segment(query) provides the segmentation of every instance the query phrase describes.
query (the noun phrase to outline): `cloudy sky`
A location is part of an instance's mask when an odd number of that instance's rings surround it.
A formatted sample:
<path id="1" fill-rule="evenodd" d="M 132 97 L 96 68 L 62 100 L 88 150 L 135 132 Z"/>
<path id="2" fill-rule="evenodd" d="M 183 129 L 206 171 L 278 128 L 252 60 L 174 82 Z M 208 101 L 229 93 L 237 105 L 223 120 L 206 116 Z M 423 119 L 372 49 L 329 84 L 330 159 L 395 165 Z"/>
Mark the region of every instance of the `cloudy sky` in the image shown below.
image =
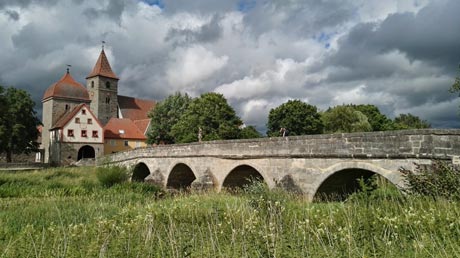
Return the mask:
<path id="1" fill-rule="evenodd" d="M 459 110 L 460 99 L 447 91 L 459 73 L 460 53 L 460 0 L 228 0 L 222 1 L 208 0 L 0 0 L 0 85 L 27 89 L 37 103 L 37 110 L 41 116 L 41 99 L 45 90 L 62 76 L 68 63 L 72 65 L 71 72 L 74 78 L 82 83 L 93 67 L 100 52 L 102 39 L 107 42 L 105 48 L 113 69 L 120 78 L 120 94 L 125 95 L 160 100 L 177 91 L 186 92 L 193 96 L 210 91 L 222 93 L 247 125 L 255 125 L 263 133 L 269 110 L 291 99 L 301 99 L 323 110 L 338 104 L 373 104 L 391 118 L 401 113 L 412 113 L 428 121 L 435 127 L 460 127 Z"/>

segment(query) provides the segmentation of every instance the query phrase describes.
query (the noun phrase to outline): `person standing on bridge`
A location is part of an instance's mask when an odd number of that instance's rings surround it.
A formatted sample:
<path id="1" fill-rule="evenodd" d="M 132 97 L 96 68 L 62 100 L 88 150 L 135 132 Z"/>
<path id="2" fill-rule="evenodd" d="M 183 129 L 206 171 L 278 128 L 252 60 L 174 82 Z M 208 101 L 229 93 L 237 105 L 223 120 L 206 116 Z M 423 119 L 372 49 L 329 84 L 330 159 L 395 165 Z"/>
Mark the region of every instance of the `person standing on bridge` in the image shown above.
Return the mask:
<path id="1" fill-rule="evenodd" d="M 283 126 L 280 130 L 280 133 L 282 137 L 283 137 L 287 136 L 289 131 L 285 128 Z"/>

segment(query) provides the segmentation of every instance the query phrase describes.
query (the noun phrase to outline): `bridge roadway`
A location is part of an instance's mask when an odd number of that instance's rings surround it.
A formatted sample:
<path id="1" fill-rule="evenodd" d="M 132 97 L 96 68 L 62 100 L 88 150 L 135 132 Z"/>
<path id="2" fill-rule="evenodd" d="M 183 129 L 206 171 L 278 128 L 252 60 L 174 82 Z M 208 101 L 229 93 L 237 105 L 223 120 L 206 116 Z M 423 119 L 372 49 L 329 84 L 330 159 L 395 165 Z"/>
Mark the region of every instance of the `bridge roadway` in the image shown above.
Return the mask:
<path id="1" fill-rule="evenodd" d="M 356 179 L 377 174 L 385 178 L 398 187 L 404 187 L 404 181 L 399 168 L 414 169 L 416 164 L 431 164 L 432 160 L 443 160 L 457 165 L 460 161 L 460 129 L 422 129 L 397 131 L 315 135 L 238 140 L 216 141 L 186 144 L 164 145 L 138 149 L 112 154 L 104 158 L 105 164 L 123 165 L 132 169 L 132 180 L 147 181 L 168 188 L 178 188 L 215 189 L 219 191 L 224 187 L 239 187 L 248 183 L 248 178 L 262 180 L 271 188 L 277 186 L 304 194 L 310 200 L 321 194 L 347 194 L 357 189 Z"/>

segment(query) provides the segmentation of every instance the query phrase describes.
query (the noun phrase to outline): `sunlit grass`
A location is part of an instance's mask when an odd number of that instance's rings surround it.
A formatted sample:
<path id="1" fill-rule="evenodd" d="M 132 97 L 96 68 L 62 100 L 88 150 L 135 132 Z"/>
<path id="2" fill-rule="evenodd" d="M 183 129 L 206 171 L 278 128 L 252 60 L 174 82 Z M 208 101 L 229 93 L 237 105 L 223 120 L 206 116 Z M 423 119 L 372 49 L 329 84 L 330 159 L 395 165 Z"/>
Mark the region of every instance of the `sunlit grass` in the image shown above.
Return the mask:
<path id="1" fill-rule="evenodd" d="M 0 173 L 0 193 L 4 193 L 0 199 L 0 257 L 216 257 L 460 257 L 460 205 L 456 202 L 425 198 L 399 197 L 368 199 L 361 197 L 342 203 L 308 203 L 301 197 L 278 191 L 267 191 L 265 186 L 257 185 L 238 195 L 226 193 L 203 193 L 181 194 L 159 198 L 152 190 L 135 184 L 122 184 L 107 188 L 100 186 L 92 168 L 70 168 L 34 172 Z"/>

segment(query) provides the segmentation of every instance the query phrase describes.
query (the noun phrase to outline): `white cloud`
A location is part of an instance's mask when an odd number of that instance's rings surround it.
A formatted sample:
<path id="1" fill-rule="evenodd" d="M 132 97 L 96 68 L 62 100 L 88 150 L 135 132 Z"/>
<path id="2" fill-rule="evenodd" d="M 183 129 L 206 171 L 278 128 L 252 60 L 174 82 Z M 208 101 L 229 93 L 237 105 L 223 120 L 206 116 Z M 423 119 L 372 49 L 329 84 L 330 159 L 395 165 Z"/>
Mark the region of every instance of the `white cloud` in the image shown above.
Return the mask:
<path id="1" fill-rule="evenodd" d="M 227 64 L 228 60 L 228 56 L 222 56 L 218 57 L 212 52 L 201 46 L 192 46 L 192 47 L 185 49 L 180 48 L 175 50 L 171 55 L 171 61 L 168 66 L 166 74 L 169 84 L 176 89 L 183 89 L 184 87 L 192 85 L 208 78 Z"/>

